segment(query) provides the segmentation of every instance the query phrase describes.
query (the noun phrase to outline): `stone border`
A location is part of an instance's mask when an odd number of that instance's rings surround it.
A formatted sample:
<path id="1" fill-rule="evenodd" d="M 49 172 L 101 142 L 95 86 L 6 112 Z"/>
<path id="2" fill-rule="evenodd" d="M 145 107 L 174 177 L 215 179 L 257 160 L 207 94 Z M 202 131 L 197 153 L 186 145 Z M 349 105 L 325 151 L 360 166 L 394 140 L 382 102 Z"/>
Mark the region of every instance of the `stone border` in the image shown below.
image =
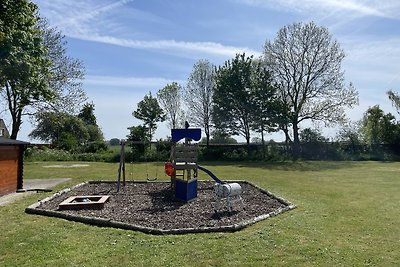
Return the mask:
<path id="1" fill-rule="evenodd" d="M 68 214 L 58 211 L 46 210 L 37 208 L 42 204 L 49 201 L 65 193 L 87 184 L 90 183 L 115 183 L 115 181 L 111 181 L 91 180 L 60 191 L 38 202 L 31 205 L 25 209 L 25 212 L 29 214 L 43 215 L 45 216 L 62 218 L 70 221 L 74 221 L 102 227 L 108 227 L 139 231 L 149 234 L 159 235 L 168 234 L 206 233 L 215 232 L 235 232 L 243 229 L 250 225 L 254 224 L 258 222 L 296 208 L 296 206 L 287 200 L 277 196 L 266 190 L 250 182 L 243 180 L 237 180 L 225 181 L 228 182 L 235 182 L 246 183 L 256 188 L 271 197 L 276 199 L 282 204 L 286 205 L 286 207 L 278 209 L 272 212 L 258 216 L 252 219 L 235 224 L 226 226 L 214 227 L 186 228 L 178 229 L 161 229 L 142 226 L 138 225 L 119 222 L 101 218 L 84 216 L 80 216 Z M 127 181 L 127 183 L 153 183 L 155 182 L 143 181 Z M 156 182 L 160 184 L 165 182 Z"/>

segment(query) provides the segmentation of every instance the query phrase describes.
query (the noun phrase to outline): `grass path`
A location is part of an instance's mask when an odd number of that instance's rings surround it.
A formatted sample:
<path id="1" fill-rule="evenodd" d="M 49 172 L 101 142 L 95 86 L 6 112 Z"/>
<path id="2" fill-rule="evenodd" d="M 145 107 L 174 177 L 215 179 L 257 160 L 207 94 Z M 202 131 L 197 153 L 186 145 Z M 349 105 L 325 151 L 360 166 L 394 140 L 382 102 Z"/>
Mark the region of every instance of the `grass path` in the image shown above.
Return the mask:
<path id="1" fill-rule="evenodd" d="M 299 208 L 256 224 L 236 233 L 225 233 L 154 236 L 132 231 L 96 227 L 54 218 L 24 214 L 24 208 L 51 193 L 46 193 L 29 196 L 13 204 L 0 208 L 0 266 L 400 266 L 400 163 L 368 162 L 297 162 L 290 163 L 203 163 L 209 169 L 221 179 L 246 179 L 296 204 Z M 118 164 L 90 163 L 86 166 L 71 168 L 67 162 L 41 162 L 25 164 L 25 179 L 73 177 L 73 182 L 56 187 L 55 191 L 90 179 L 116 179 Z M 127 179 L 144 179 L 148 176 L 167 180 L 163 173 L 162 164 L 127 164 Z M 64 165 L 64 168 L 43 168 L 51 165 Z M 202 172 L 199 179 L 209 179 Z"/>

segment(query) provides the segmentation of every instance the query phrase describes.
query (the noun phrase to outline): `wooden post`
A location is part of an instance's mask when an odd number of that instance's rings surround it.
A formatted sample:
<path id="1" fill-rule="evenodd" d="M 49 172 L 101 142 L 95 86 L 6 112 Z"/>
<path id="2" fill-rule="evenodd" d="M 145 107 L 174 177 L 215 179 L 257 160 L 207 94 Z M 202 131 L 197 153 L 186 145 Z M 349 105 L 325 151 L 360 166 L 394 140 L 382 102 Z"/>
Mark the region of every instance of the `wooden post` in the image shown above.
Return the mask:
<path id="1" fill-rule="evenodd" d="M 125 163 L 125 141 L 123 140 L 121 140 L 120 161 L 118 172 L 117 188 L 117 192 L 119 192 L 120 188 L 121 173 L 122 171 L 123 181 L 123 186 L 127 185 L 126 184 Z"/>

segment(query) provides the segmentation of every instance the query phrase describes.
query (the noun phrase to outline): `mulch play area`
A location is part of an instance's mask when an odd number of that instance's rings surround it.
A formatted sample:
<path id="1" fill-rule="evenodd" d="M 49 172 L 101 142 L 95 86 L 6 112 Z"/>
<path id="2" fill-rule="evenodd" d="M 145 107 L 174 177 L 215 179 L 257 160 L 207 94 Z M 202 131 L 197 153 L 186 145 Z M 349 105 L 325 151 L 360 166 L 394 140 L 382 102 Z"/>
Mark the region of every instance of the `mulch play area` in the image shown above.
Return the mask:
<path id="1" fill-rule="evenodd" d="M 150 182 L 128 181 L 117 193 L 117 183 L 113 181 L 90 181 L 76 186 L 70 189 L 63 190 L 39 202 L 32 205 L 26 209 L 27 213 L 37 214 L 63 218 L 69 220 L 87 223 L 100 226 L 113 227 L 140 231 L 153 234 L 175 234 L 205 232 L 237 231 L 249 225 L 296 207 L 286 200 L 280 198 L 265 190 L 245 181 L 236 181 L 242 188 L 243 209 L 240 203 L 235 203 L 230 213 L 222 203 L 218 211 L 214 211 L 215 201 L 213 188 L 214 182 L 210 181 L 199 181 L 197 197 L 188 203 L 174 200 L 170 185 L 172 184 L 165 182 Z M 96 206 L 76 209 L 68 209 L 60 208 L 61 203 L 75 196 L 109 196 L 101 207 Z M 97 197 L 87 197 L 86 201 L 93 200 Z"/>

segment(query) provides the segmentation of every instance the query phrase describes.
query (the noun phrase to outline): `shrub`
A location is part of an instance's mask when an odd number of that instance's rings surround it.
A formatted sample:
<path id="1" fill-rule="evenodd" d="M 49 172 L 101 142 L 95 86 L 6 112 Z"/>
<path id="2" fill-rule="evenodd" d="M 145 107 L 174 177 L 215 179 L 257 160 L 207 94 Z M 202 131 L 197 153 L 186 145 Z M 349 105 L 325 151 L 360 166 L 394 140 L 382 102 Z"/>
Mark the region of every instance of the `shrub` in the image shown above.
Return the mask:
<path id="1" fill-rule="evenodd" d="M 36 147 L 29 147 L 25 152 L 25 160 L 30 161 L 70 161 L 74 160 L 74 156 L 70 153 L 67 151 L 55 149 L 48 149 L 46 148 L 40 149 Z"/>

